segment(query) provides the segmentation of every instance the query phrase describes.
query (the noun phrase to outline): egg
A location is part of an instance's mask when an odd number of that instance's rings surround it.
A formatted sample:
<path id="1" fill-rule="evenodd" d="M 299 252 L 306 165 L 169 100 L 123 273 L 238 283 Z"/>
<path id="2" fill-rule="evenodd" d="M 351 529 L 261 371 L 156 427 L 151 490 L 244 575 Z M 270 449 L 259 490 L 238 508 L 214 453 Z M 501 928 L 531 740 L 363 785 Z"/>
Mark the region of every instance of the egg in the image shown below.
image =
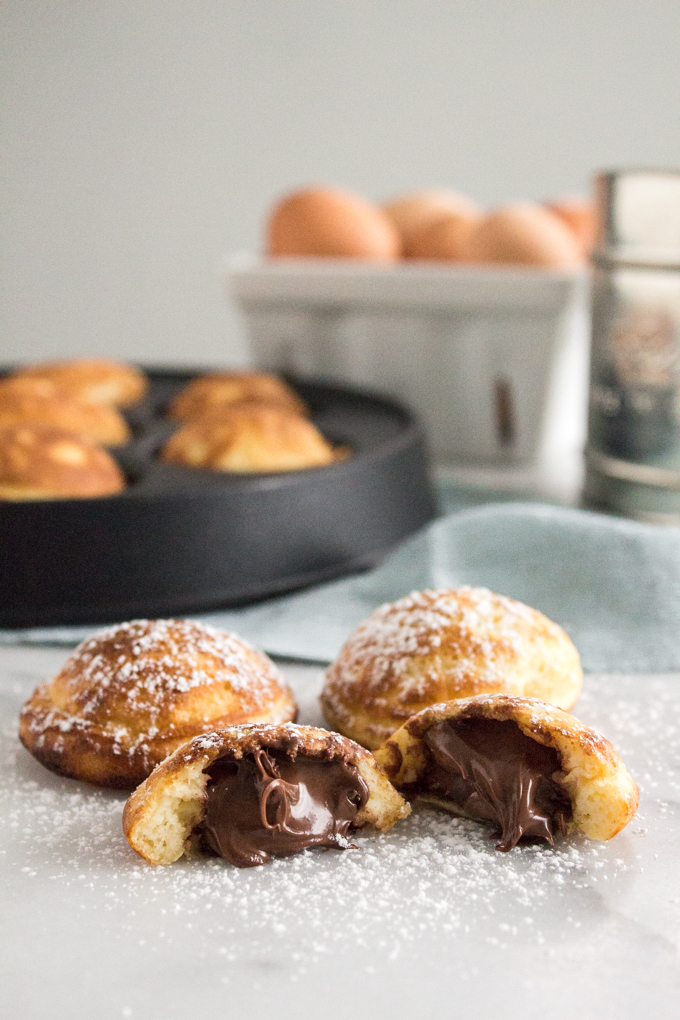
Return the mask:
<path id="1" fill-rule="evenodd" d="M 572 198 L 561 198 L 545 203 L 547 208 L 561 219 L 573 232 L 581 244 L 583 253 L 587 258 L 595 244 L 597 229 L 596 206 L 590 199 L 574 197 Z"/>
<path id="2" fill-rule="evenodd" d="M 270 256 L 306 256 L 348 258 L 391 262 L 399 258 L 401 253 L 401 240 L 396 227 L 381 209 L 353 193 L 332 188 L 319 187 L 301 190 L 287 196 L 277 203 L 271 213 L 267 227 L 266 249 Z"/>
<path id="3" fill-rule="evenodd" d="M 384 211 L 392 221 L 401 235 L 404 256 L 408 258 L 450 258 L 450 255 L 430 254 L 427 239 L 424 243 L 422 239 L 436 222 L 449 215 L 451 224 L 458 219 L 463 224 L 479 218 L 481 211 L 474 201 L 457 191 L 445 189 L 432 189 L 412 192 L 395 198 L 383 206 Z"/>
<path id="4" fill-rule="evenodd" d="M 471 232 L 466 253 L 467 260 L 479 263 L 509 263 L 558 268 L 566 268 L 578 265 L 582 260 L 582 248 L 574 234 L 562 220 L 543 206 L 527 202 L 517 202 L 500 208 L 485 216 Z"/>
<path id="5" fill-rule="evenodd" d="M 481 220 L 481 215 L 477 213 L 467 214 L 449 212 L 430 223 L 413 236 L 411 249 L 413 258 L 443 261 L 460 261 L 466 259 L 471 234 Z"/>

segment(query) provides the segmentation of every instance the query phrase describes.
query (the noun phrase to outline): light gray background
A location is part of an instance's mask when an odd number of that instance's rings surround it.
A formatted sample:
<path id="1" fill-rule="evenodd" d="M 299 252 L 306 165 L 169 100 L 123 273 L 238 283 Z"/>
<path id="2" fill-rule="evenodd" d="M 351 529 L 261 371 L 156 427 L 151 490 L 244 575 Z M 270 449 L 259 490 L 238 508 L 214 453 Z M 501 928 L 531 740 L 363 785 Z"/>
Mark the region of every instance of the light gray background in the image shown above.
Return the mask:
<path id="1" fill-rule="evenodd" d="M 5 0 L 2 11 L 3 209 L 2 360 L 92 351 L 153 361 L 237 364 L 245 356 L 235 317 L 224 301 L 218 265 L 225 252 L 258 246 L 263 212 L 277 193 L 307 181 L 337 182 L 377 198 L 413 186 L 457 186 L 486 203 L 586 190 L 594 168 L 626 164 L 680 164 L 680 135 L 678 131 L 680 6 L 677 0 L 370 0 L 29 0 Z"/>

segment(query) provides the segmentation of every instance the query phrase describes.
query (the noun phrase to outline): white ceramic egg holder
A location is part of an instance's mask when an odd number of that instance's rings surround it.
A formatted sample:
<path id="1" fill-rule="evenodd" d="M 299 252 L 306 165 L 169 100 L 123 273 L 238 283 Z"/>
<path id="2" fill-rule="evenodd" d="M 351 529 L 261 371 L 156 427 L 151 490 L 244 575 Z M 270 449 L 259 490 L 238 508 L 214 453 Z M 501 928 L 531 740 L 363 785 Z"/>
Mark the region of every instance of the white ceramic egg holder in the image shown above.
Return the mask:
<path id="1" fill-rule="evenodd" d="M 553 469 L 583 447 L 585 434 L 588 345 L 588 278 L 585 272 L 506 267 L 445 266 L 411 262 L 392 266 L 323 259 L 263 259 L 239 254 L 227 260 L 228 288 L 243 310 L 254 364 L 266 370 L 282 371 L 365 387 L 403 399 L 418 411 L 428 427 L 432 451 L 439 463 L 488 464 L 550 463 Z"/>

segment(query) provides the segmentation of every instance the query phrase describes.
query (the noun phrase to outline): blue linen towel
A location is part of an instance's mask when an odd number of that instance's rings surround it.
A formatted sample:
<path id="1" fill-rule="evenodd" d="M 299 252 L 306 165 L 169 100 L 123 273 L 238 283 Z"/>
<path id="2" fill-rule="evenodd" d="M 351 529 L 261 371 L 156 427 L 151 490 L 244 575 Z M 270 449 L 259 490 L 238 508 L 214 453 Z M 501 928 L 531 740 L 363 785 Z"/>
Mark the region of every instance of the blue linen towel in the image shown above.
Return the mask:
<path id="1" fill-rule="evenodd" d="M 399 598 L 414 589 L 475 584 L 518 599 L 538 609 L 562 625 L 574 640 L 587 671 L 642 673 L 680 671 L 680 529 L 647 525 L 574 509 L 528 503 L 504 503 L 457 512 L 440 519 L 393 551 L 377 569 L 248 607 L 202 614 L 196 618 L 234 632 L 273 655 L 320 662 L 332 661 L 350 631 L 379 604 Z M 0 632 L 0 643 L 74 643 L 99 628 L 91 626 Z"/>

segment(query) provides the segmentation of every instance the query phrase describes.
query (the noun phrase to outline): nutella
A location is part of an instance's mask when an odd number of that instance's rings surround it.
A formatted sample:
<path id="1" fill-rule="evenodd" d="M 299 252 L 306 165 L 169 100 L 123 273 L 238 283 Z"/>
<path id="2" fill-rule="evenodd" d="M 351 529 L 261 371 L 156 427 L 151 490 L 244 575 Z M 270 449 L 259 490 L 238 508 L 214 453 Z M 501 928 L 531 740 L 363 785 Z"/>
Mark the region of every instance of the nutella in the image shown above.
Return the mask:
<path id="1" fill-rule="evenodd" d="M 207 771 L 210 777 L 206 793 L 206 809 L 201 828 L 204 846 L 239 867 L 249 867 L 266 863 L 274 856 L 287 856 L 314 846 L 342 848 L 348 847 L 347 836 L 358 813 L 368 801 L 369 790 L 356 767 L 341 761 L 298 756 L 294 759 L 285 754 L 260 749 L 239 759 L 224 757 L 214 762 Z"/>
<path id="2" fill-rule="evenodd" d="M 430 764 L 412 792 L 422 798 L 446 803 L 462 815 L 477 820 L 494 822 L 500 837 L 496 850 L 509 851 L 523 838 L 543 839 L 553 846 L 555 833 L 564 833 L 572 812 L 568 796 L 552 777 L 561 767 L 558 752 L 525 736 L 515 722 L 478 718 L 449 720 L 434 724 L 422 737 L 429 752 Z"/>

